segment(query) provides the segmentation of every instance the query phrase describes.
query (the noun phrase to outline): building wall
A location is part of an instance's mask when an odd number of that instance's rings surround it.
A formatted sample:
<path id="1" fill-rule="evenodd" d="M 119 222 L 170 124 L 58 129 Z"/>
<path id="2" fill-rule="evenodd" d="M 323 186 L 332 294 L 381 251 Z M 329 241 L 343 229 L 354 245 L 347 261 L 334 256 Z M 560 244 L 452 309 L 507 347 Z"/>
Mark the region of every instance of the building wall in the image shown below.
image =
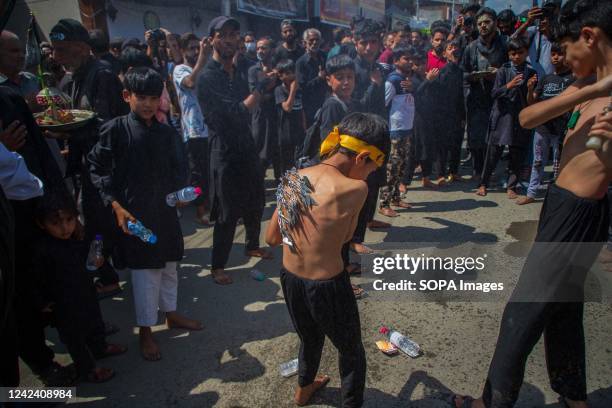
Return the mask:
<path id="1" fill-rule="evenodd" d="M 148 10 L 155 12 L 159 16 L 162 27 L 178 34 L 188 32 L 192 32 L 199 36 L 207 35 L 206 30 L 210 21 L 215 17 L 221 14 L 221 1 L 218 10 L 211 10 L 211 7 L 203 8 L 195 6 L 171 6 L 172 2 L 168 1 L 166 6 L 155 6 L 139 3 L 133 1 L 117 0 L 113 0 L 113 4 L 118 11 L 115 20 L 108 19 L 108 29 L 110 38 L 117 37 L 130 38 L 135 37 L 140 39 L 143 38 L 145 30 L 143 20 L 144 12 Z M 238 16 L 234 15 L 233 17 L 240 21 L 242 27 L 246 27 L 246 18 L 242 13 Z M 196 27 L 193 22 L 193 18 L 197 13 L 201 20 L 200 26 Z"/>
<path id="2" fill-rule="evenodd" d="M 24 38 L 27 30 L 30 19 L 30 12 L 32 12 L 37 20 L 45 37 L 47 37 L 52 27 L 62 18 L 72 18 L 81 21 L 78 3 L 78 0 L 17 0 L 14 10 L 7 24 L 6 29 L 14 32 L 22 38 Z"/>

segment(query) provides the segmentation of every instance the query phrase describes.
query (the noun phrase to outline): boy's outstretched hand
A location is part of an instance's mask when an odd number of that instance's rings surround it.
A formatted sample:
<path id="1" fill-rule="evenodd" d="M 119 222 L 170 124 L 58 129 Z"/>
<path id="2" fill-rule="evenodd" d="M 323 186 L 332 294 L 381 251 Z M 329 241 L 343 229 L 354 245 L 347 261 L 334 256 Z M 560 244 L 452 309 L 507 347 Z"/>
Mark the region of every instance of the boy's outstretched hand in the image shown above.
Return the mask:
<path id="1" fill-rule="evenodd" d="M 135 216 L 133 216 L 116 201 L 113 201 L 112 204 L 113 211 L 114 211 L 118 226 L 120 227 L 125 234 L 131 235 L 128 229 L 127 224 L 128 221 L 136 222 Z"/>

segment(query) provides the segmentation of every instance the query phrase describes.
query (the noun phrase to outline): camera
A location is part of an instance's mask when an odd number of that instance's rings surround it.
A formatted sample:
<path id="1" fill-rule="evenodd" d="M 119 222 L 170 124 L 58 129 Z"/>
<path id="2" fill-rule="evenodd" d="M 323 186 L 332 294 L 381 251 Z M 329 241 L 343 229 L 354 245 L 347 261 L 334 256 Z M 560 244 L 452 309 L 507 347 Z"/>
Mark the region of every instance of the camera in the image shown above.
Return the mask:
<path id="1" fill-rule="evenodd" d="M 158 43 L 166 39 L 164 32 L 159 29 L 154 29 L 156 30 L 151 30 L 151 40 L 156 43 Z"/>

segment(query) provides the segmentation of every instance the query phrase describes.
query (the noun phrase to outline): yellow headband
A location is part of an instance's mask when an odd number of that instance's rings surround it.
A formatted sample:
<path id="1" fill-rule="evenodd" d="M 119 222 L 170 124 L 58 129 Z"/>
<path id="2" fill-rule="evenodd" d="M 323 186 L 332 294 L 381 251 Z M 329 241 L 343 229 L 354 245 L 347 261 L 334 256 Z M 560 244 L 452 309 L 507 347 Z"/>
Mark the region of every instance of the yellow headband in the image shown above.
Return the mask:
<path id="1" fill-rule="evenodd" d="M 335 127 L 321 144 L 320 151 L 321 156 L 323 156 L 330 152 L 339 145 L 358 154 L 365 152 L 369 152 L 369 158 L 376 163 L 377 167 L 380 167 L 384 164 L 385 156 L 377 147 L 370 145 L 363 141 L 352 136 L 343 134 L 341 135 L 337 127 Z"/>

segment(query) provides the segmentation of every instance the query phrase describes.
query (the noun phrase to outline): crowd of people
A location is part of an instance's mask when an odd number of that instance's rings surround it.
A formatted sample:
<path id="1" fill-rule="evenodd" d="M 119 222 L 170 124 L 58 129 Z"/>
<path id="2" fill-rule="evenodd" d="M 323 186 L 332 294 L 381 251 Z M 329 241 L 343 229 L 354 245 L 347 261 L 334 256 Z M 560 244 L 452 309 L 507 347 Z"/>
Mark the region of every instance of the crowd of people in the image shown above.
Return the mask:
<path id="1" fill-rule="evenodd" d="M 240 22 L 224 15 L 211 20 L 205 37 L 159 29 L 145 32 L 143 39 L 108 39 L 102 30 L 89 31 L 78 21 L 63 18 L 48 33 L 49 42 L 40 43 L 41 73 L 25 69 L 25 43 L 14 32 L 0 33 L 0 208 L 9 222 L 3 230 L 2 253 L 2 386 L 19 385 L 18 356 L 47 385 L 69 385 L 78 380 L 102 382 L 113 378 L 113 370 L 98 366 L 97 360 L 125 353 L 127 347 L 106 341 L 119 328 L 103 319 L 98 300 L 120 293 L 118 270 L 130 270 L 141 354 L 148 361 L 162 358 L 151 330 L 163 311 L 168 327 L 199 331 L 203 324 L 177 313 L 177 266 L 184 252 L 180 221 L 182 209 L 166 205 L 166 196 L 191 184 L 206 192 L 194 201 L 196 224 L 212 230 L 211 276 L 218 285 L 233 283 L 226 269 L 238 223 L 245 225 L 245 256 L 272 259 L 272 252 L 260 245 L 267 168 L 272 165 L 278 204 L 265 239 L 271 246 L 284 243 L 281 281 L 290 315 L 301 340 L 297 403 L 303 405 L 329 378 L 316 376 L 325 334 L 340 351 L 343 407 L 362 405 L 366 368 L 356 301 L 364 290 L 350 283 L 350 275 L 361 273 L 360 264 L 350 262 L 349 252 L 372 253 L 365 244 L 367 230 L 391 227 L 374 216 L 398 217 L 397 208 L 411 209 L 408 187 L 416 176 L 424 188 L 440 190 L 452 183 L 473 182 L 477 196 L 486 196 L 501 160 L 507 159 L 506 177 L 500 181 L 508 197 L 523 205 L 535 202 L 552 151 L 553 178 L 566 188 L 549 189 L 549 196 L 574 197 L 578 203 L 563 210 L 583 219 L 570 222 L 549 210 L 548 230 L 541 224 L 539 233 L 549 241 L 564 240 L 553 227 L 586 229 L 567 236 L 594 242 L 607 235 L 607 205 L 598 197 L 600 186 L 609 184 L 610 167 L 576 165 L 574 159 L 582 153 L 574 142 L 562 148 L 565 136 L 582 130 L 584 140 L 584 118 L 600 112 L 609 84 L 612 8 L 604 0 L 572 0 L 562 9 L 560 0 L 551 0 L 519 17 L 510 10 L 499 12 L 475 5 L 465 7 L 455 21 L 436 21 L 425 32 L 403 25 L 387 30 L 382 23 L 355 17 L 350 29 L 336 28 L 328 40 L 314 27 L 299 33 L 291 19 L 280 22 L 280 41 L 241 31 Z M 511 407 L 517 399 L 527 355 L 544 330 L 551 338 L 579 332 L 583 310 L 509 304 L 482 401 L 457 396 L 452 402 L 458 406 Z M 552 385 L 573 408 L 586 400 L 583 336 L 550 343 Z M 42 131 L 32 114 L 45 109 L 37 99 L 42 84 L 65 93 L 71 108 L 96 112 L 96 118 L 79 129 L 62 132 Z M 45 326 L 55 326 L 74 363 L 74 371 L 58 364 L 45 340 Z M 317 203 L 316 211 L 303 204 L 296 211 L 313 211 L 301 229 L 286 215 L 294 194 L 304 201 L 310 192 Z M 86 267 L 90 241 L 102 235 L 104 260 L 97 266 L 95 283 Z M 131 234 L 127 223 L 139 221 L 158 236 L 154 246 Z M 571 188 L 586 170 L 598 185 Z M 569 329 L 557 317 L 565 312 L 576 316 Z M 568 347 L 582 348 L 582 358 L 567 359 Z M 609 127 L 588 123 L 606 137 Z M 463 162 L 470 180 L 459 174 Z M 573 164 L 573 176 L 562 170 Z M 579 114 L 568 117 L 576 104 Z"/>

